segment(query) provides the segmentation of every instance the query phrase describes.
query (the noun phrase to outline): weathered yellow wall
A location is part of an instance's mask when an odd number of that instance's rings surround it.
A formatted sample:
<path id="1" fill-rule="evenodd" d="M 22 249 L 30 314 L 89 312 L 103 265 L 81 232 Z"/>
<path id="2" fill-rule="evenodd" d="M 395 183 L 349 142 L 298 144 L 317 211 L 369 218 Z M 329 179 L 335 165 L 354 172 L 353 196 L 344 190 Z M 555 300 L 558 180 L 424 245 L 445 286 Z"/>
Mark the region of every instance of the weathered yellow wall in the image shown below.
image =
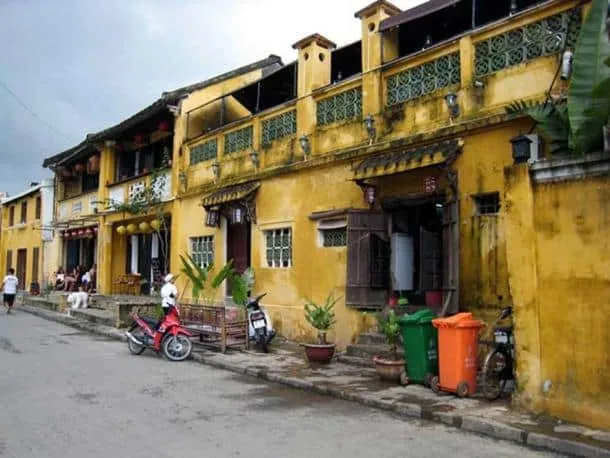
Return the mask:
<path id="1" fill-rule="evenodd" d="M 510 283 L 515 309 L 515 330 L 517 337 L 517 371 L 520 392 L 515 398 L 518 405 L 537 412 L 543 412 L 597 428 L 610 429 L 610 360 L 609 356 L 610 340 L 607 319 L 610 314 L 610 198 L 610 182 L 604 177 L 550 184 L 532 184 L 525 166 L 507 170 L 507 230 L 510 242 L 508 248 Z M 546 393 L 543 387 L 545 381 L 550 382 L 550 390 Z"/>
<path id="2" fill-rule="evenodd" d="M 40 197 L 40 192 L 36 191 L 31 194 L 2 206 L 2 233 L 0 237 L 0 269 L 2 276 L 6 275 L 7 251 L 12 249 L 12 261 L 11 266 L 17 272 L 17 250 L 26 248 L 27 252 L 25 278 L 19 278 L 20 282 L 19 288 L 29 290 L 30 283 L 35 280 L 40 283 L 43 279 L 42 258 L 43 254 L 42 249 L 42 241 L 40 227 L 41 220 L 35 218 L 36 197 Z M 39 248 L 39 255 L 38 278 L 32 279 L 33 257 L 33 250 L 35 247 Z M 23 201 L 27 201 L 27 218 L 25 223 L 21 223 L 21 205 Z M 9 210 L 12 205 L 15 209 L 14 218 L 14 224 L 9 226 Z"/>

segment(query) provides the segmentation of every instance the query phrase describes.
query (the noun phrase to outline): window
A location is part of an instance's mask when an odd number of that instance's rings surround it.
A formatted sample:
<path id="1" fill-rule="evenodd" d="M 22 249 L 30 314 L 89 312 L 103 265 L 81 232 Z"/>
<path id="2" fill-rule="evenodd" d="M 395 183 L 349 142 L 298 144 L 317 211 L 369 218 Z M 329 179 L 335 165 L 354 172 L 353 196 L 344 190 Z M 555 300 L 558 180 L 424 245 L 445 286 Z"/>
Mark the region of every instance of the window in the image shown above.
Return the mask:
<path id="1" fill-rule="evenodd" d="M 21 203 L 21 219 L 20 221 L 22 224 L 27 222 L 27 201 L 25 201 Z"/>
<path id="2" fill-rule="evenodd" d="M 344 217 L 340 219 L 333 219 L 321 220 L 318 224 L 318 229 L 320 241 L 320 245 L 324 247 L 343 247 L 347 246 L 347 221 Z"/>
<path id="3" fill-rule="evenodd" d="M 202 268 L 208 267 L 214 263 L 214 236 L 203 236 L 201 237 L 193 237 L 190 239 L 191 245 L 191 254 L 196 263 Z"/>
<path id="4" fill-rule="evenodd" d="M 283 228 L 279 229 L 265 231 L 266 245 L 266 262 L 268 267 L 279 268 L 292 267 L 292 245 L 291 228 Z"/>
<path id="5" fill-rule="evenodd" d="M 15 207 L 13 206 L 11 206 L 9 210 L 9 226 L 13 226 L 15 223 Z"/>
<path id="6" fill-rule="evenodd" d="M 476 211 L 477 215 L 485 215 L 496 214 L 499 212 L 500 208 L 499 193 L 495 193 L 483 194 L 475 196 L 474 197 L 476 207 Z"/>
<path id="7" fill-rule="evenodd" d="M 95 174 L 91 175 L 87 174 L 83 174 L 82 181 L 82 193 L 98 190 L 99 186 L 99 174 Z"/>
<path id="8" fill-rule="evenodd" d="M 34 247 L 33 250 L 32 270 L 32 274 L 31 281 L 34 282 L 39 282 L 38 276 L 39 274 L 39 247 Z"/>
<path id="9" fill-rule="evenodd" d="M 35 219 L 40 219 L 41 217 L 41 197 L 37 197 L 36 199 L 35 206 Z"/>

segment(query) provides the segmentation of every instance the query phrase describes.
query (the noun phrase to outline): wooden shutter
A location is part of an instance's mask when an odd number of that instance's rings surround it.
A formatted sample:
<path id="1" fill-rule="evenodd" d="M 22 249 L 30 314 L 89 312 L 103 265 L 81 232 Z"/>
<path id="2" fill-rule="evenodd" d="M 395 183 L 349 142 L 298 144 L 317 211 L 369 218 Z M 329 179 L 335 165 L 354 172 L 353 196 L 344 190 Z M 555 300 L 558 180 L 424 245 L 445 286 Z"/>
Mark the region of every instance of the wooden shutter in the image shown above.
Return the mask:
<path id="1" fill-rule="evenodd" d="M 7 250 L 6 261 L 6 274 L 8 274 L 8 270 L 12 267 L 12 250 Z"/>
<path id="2" fill-rule="evenodd" d="M 389 278 L 384 280 L 381 277 L 384 264 L 389 264 L 389 251 L 383 247 L 388 244 L 388 239 L 386 227 L 386 218 L 383 212 L 364 210 L 350 210 L 348 215 L 347 283 L 346 288 L 346 305 L 369 308 L 374 307 L 381 307 L 387 303 L 388 293 L 387 289 L 379 289 L 384 282 L 388 284 Z M 389 269 L 386 269 L 385 276 L 389 277 Z M 385 254 L 387 254 L 388 262 L 383 259 Z"/>
<path id="3" fill-rule="evenodd" d="M 371 261 L 370 266 L 370 287 L 378 289 L 389 289 L 390 255 L 390 243 L 387 237 L 383 238 L 373 232 L 370 236 L 370 257 Z"/>
<path id="4" fill-rule="evenodd" d="M 41 217 L 41 197 L 37 197 L 35 203 L 35 219 L 40 219 Z"/>
<path id="5" fill-rule="evenodd" d="M 443 209 L 443 305 L 446 306 L 445 314 L 453 314 L 459 312 L 459 208 L 458 201 L 454 199 L 449 201 L 445 202 Z"/>
<path id="6" fill-rule="evenodd" d="M 34 247 L 33 250 L 32 271 L 32 273 L 31 282 L 35 282 L 39 283 L 39 277 L 38 279 L 39 271 L 39 247 Z"/>

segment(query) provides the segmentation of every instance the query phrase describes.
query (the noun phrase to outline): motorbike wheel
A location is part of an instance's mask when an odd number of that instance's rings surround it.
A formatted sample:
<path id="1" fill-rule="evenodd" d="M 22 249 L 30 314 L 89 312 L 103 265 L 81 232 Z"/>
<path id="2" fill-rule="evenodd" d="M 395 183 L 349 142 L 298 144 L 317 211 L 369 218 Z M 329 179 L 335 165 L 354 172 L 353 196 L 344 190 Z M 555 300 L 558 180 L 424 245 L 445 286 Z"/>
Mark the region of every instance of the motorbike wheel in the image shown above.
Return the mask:
<path id="1" fill-rule="evenodd" d="M 132 341 L 131 339 L 127 338 L 127 342 L 129 351 L 133 354 L 138 355 L 142 354 L 146 348 L 144 345 L 140 345 Z M 144 331 L 138 326 L 134 331 L 130 331 L 134 337 L 141 341 L 144 339 Z"/>
<path id="2" fill-rule="evenodd" d="M 163 339 L 161 347 L 163 356 L 171 361 L 177 362 L 185 360 L 191 355 L 192 349 L 192 342 L 188 337 L 182 334 L 174 335 L 169 334 Z"/>

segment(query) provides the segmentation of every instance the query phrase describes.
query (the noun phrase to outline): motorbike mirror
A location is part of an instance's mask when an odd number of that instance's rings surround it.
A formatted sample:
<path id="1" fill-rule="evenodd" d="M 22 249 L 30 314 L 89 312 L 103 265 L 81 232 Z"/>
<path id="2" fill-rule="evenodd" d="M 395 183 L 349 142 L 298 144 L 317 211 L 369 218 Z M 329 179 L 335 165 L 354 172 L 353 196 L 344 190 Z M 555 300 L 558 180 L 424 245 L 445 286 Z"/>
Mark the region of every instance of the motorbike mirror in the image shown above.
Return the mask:
<path id="1" fill-rule="evenodd" d="M 502 319 L 506 318 L 512 314 L 512 307 L 507 307 L 502 310 L 501 315 Z"/>

